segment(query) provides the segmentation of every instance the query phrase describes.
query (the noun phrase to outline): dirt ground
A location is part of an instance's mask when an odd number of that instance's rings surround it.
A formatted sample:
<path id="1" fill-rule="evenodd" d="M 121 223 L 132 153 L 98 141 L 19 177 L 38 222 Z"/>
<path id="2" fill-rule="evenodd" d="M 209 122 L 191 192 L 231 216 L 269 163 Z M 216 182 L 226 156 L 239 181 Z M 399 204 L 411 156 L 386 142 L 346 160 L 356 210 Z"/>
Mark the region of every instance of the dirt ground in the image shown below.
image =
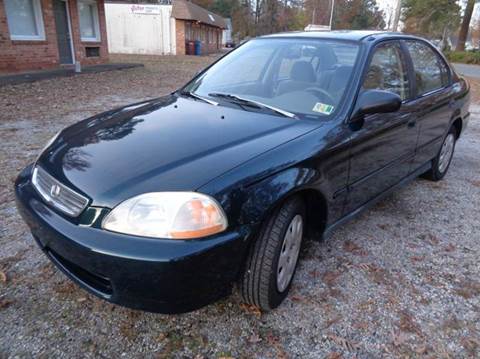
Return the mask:
<path id="1" fill-rule="evenodd" d="M 324 242 L 312 242 L 304 251 L 290 296 L 275 312 L 263 314 L 241 303 L 237 293 L 219 302 L 192 313 L 170 316 L 133 311 L 103 302 L 75 286 L 53 267 L 37 247 L 16 211 L 13 194 L 13 182 L 18 172 L 34 158 L 45 142 L 61 128 L 98 112 L 135 101 L 166 94 L 185 82 L 194 73 L 213 60 L 208 57 L 123 57 L 117 60 L 144 61 L 145 68 L 70 77 L 0 88 L 0 357 L 76 357 L 137 358 L 141 357 L 248 358 L 254 357 L 305 358 L 478 358 L 480 354 L 480 221 L 480 82 L 472 82 L 474 104 L 469 127 L 460 140 L 449 173 L 443 182 L 434 183 L 419 179 L 385 199 L 373 208 L 342 227 Z"/>

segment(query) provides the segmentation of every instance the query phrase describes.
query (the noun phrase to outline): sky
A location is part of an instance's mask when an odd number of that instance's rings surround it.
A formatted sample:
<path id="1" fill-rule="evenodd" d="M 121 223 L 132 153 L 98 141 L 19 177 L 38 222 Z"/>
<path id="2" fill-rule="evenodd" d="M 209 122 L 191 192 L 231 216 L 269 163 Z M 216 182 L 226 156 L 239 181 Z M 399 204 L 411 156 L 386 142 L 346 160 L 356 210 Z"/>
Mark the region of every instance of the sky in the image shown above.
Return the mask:
<path id="1" fill-rule="evenodd" d="M 388 23 L 391 16 L 393 19 L 393 14 L 396 8 L 397 1 L 400 1 L 398 0 L 377 0 L 377 3 L 380 9 L 384 11 L 386 24 L 388 25 Z"/>

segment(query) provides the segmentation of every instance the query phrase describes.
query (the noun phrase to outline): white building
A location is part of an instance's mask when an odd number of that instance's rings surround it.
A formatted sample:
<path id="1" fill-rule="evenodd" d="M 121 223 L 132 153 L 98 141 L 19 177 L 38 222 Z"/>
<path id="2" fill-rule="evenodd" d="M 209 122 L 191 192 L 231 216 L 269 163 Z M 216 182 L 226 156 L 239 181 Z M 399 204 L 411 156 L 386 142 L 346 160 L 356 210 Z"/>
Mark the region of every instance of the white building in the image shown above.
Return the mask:
<path id="1" fill-rule="evenodd" d="M 105 10 L 107 29 L 108 44 L 109 52 L 114 53 L 137 54 L 162 55 L 176 54 L 175 27 L 175 19 L 171 18 L 172 9 L 172 5 L 157 5 L 137 4 L 115 3 L 105 3 Z"/>
<path id="2" fill-rule="evenodd" d="M 121 2 L 105 2 L 105 12 L 108 42 L 108 48 L 110 53 L 160 55 L 193 54 L 192 45 L 196 41 L 201 54 L 217 52 L 221 49 L 222 32 L 226 27 L 225 19 L 191 2 L 183 0 L 163 0 L 163 4 L 136 4 Z"/>

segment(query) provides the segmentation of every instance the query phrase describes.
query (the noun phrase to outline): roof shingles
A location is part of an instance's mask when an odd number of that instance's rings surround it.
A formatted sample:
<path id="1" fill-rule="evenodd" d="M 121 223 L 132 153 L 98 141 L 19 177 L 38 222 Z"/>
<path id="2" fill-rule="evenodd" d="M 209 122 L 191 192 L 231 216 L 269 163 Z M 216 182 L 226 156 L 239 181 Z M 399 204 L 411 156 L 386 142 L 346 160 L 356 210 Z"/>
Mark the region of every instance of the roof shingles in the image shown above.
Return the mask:
<path id="1" fill-rule="evenodd" d="M 174 0 L 173 2 L 172 17 L 179 20 L 184 20 L 197 21 L 201 23 L 225 29 L 226 25 L 224 18 L 205 9 L 191 2 L 183 0 Z"/>

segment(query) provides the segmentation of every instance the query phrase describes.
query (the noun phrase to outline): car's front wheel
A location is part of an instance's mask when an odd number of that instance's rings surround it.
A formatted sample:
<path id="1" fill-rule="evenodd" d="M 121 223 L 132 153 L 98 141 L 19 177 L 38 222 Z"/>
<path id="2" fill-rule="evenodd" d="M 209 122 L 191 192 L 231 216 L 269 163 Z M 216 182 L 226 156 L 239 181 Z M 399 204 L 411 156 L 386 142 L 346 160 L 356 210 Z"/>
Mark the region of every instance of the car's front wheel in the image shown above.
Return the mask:
<path id="1" fill-rule="evenodd" d="M 271 215 L 262 228 L 258 237 L 250 250 L 243 275 L 240 284 L 240 290 L 244 301 L 258 307 L 262 310 L 267 311 L 274 309 L 282 302 L 287 295 L 296 269 L 300 250 L 303 240 L 305 224 L 305 206 L 301 197 L 294 197 L 289 199 Z"/>
<path id="2" fill-rule="evenodd" d="M 457 136 L 456 128 L 452 126 L 446 137 L 445 137 L 441 148 L 439 152 L 432 162 L 432 168 L 422 176 L 433 181 L 438 181 L 442 179 L 446 174 L 448 170 L 454 153 Z"/>

